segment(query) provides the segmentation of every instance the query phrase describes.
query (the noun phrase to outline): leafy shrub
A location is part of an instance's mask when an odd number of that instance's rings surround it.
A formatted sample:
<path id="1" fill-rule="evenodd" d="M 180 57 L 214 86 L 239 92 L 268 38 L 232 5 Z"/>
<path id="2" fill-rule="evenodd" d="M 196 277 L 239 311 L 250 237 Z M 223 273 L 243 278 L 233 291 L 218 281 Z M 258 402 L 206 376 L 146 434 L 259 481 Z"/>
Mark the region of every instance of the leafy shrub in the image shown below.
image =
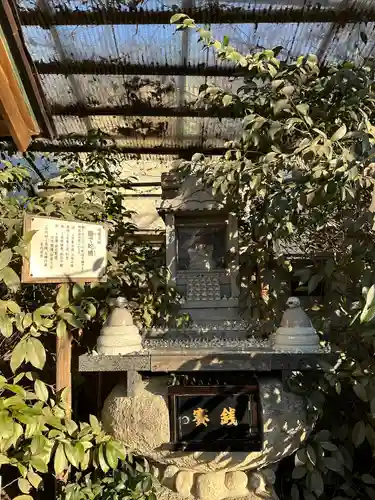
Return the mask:
<path id="1" fill-rule="evenodd" d="M 209 83 L 202 87 L 197 104 L 220 114 L 224 108 L 243 123 L 238 136 L 227 144 L 227 152 L 221 157 L 213 159 L 197 154 L 183 166 L 183 172 L 193 172 L 231 204 L 239 219 L 243 251 L 242 280 L 248 286 L 252 305 L 264 319 L 276 320 L 289 289 L 284 285 L 293 278 L 311 294 L 324 281 L 325 296 L 311 303 L 317 315 L 315 319 L 323 339 L 325 335 L 340 352 L 340 362 L 335 366 L 326 366 L 323 373 L 295 377 L 290 380 L 290 388 L 305 396 L 309 407 L 319 413 L 320 419 L 315 431 L 293 458 L 282 463 L 279 486 L 283 500 L 374 499 L 375 405 L 374 322 L 375 313 L 374 268 L 375 249 L 374 216 L 374 161 L 375 127 L 372 122 L 375 110 L 374 67 L 371 61 L 359 68 L 350 63 L 320 66 L 315 55 L 302 56 L 292 63 L 280 62 L 277 49 L 243 55 L 232 46 L 227 36 L 220 42 L 205 28 L 200 28 L 186 14 L 175 14 L 170 21 L 180 30 L 195 30 L 205 48 L 213 48 L 220 59 L 236 63 L 243 78 L 243 85 L 234 93 Z"/>
<path id="2" fill-rule="evenodd" d="M 50 196 L 36 196 L 27 170 L 33 166 L 33 158 L 29 156 L 28 163 L 9 159 L 5 154 L 0 161 L 0 209 L 2 216 L 0 224 L 0 330 L 2 341 L 2 374 L 0 378 L 0 462 L 4 493 L 14 493 L 14 486 L 21 494 L 15 498 L 21 500 L 33 499 L 32 493 L 42 489 L 44 480 L 53 474 L 64 486 L 61 495 L 65 498 L 96 498 L 91 496 L 77 496 L 70 479 L 74 471 L 95 471 L 97 479 L 95 485 L 108 497 L 106 492 L 121 486 L 116 478 L 121 477 L 121 485 L 132 498 L 153 494 L 151 476 L 131 464 L 123 445 L 104 432 L 96 417 L 90 415 L 90 422 L 75 423 L 65 405 L 65 394 L 56 394 L 53 385 L 53 374 L 50 369 L 54 359 L 53 338 L 68 331 L 80 342 L 84 342 L 86 330 L 92 335 L 98 333 L 107 313 L 107 297 L 122 294 L 128 298 L 140 325 L 149 325 L 165 316 L 164 311 L 168 301 L 161 302 L 152 292 L 163 287 L 167 276 L 164 264 L 151 248 L 139 245 L 131 236 L 135 229 L 123 204 L 122 193 L 126 181 L 120 181 L 118 175 L 119 163 L 116 157 L 91 154 L 86 160 L 86 171 L 79 157 L 59 158 L 54 161 L 65 161 L 69 168 L 61 165 L 61 179 L 45 186 Z M 108 223 L 110 260 L 107 282 L 88 286 L 65 284 L 58 288 L 52 285 L 20 285 L 21 258 L 27 255 L 27 246 L 34 233 L 21 234 L 24 213 L 54 216 L 69 220 L 76 219 Z M 64 196 L 58 198 L 53 195 L 59 184 L 64 188 Z M 123 462 L 123 469 L 113 473 L 119 465 Z M 72 166 L 77 169 L 72 176 Z"/>

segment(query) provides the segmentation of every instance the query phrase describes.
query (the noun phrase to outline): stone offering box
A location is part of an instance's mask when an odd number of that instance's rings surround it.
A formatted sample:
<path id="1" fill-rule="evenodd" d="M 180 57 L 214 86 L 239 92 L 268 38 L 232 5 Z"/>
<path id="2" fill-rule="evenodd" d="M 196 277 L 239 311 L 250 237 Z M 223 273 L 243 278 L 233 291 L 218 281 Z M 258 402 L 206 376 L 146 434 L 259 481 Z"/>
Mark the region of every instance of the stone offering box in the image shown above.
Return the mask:
<path id="1" fill-rule="evenodd" d="M 280 327 L 264 342 L 251 337 L 248 324 L 241 319 L 238 306 L 238 234 L 236 218 L 191 177 L 180 189 L 169 176 L 163 183 L 164 195 L 161 210 L 166 222 L 166 260 L 170 270 L 172 284 L 178 287 L 184 299 L 180 307 L 191 316 L 191 323 L 184 329 L 161 329 L 148 331 L 142 340 L 124 300 L 118 299 L 101 333 L 98 343 L 98 354 L 87 354 L 80 357 L 79 368 L 82 372 L 118 372 L 119 381 L 107 398 L 102 411 L 102 418 L 105 429 L 127 445 L 137 455 L 147 458 L 159 480 L 158 499 L 165 500 L 277 499 L 273 486 L 277 462 L 296 451 L 311 430 L 315 415 L 308 415 L 305 399 L 285 389 L 285 381 L 292 373 L 320 369 L 320 361 L 331 362 L 336 357 L 320 347 L 319 339 L 309 319 L 296 298 L 289 299 Z"/>

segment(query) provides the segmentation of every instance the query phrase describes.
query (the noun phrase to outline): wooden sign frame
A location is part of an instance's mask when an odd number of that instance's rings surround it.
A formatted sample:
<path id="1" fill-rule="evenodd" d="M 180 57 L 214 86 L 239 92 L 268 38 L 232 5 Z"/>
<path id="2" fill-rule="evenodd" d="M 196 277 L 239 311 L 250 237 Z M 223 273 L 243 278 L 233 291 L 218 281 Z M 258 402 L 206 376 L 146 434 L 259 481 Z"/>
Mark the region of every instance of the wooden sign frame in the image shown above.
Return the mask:
<path id="1" fill-rule="evenodd" d="M 48 278 L 32 276 L 30 272 L 30 250 L 31 242 L 28 247 L 27 257 L 23 257 L 21 277 L 21 282 L 31 284 L 31 283 L 38 284 L 38 283 L 43 284 L 82 283 L 99 282 L 105 282 L 108 278 L 105 276 L 87 277 L 61 276 L 57 276 Z M 100 226 L 104 229 L 107 241 L 108 243 L 108 227 L 106 224 L 94 223 L 77 220 L 67 221 L 57 217 L 50 217 L 31 214 L 27 214 L 24 216 L 23 235 L 32 230 L 32 222 L 34 218 L 43 219 L 54 221 L 82 224 L 90 224 Z"/>

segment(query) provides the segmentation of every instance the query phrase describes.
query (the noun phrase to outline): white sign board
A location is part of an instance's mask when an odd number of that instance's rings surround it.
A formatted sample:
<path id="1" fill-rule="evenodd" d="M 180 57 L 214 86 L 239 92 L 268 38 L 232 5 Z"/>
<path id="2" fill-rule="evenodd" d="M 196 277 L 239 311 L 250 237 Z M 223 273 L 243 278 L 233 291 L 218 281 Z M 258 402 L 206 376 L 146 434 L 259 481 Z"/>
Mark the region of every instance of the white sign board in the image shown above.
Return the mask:
<path id="1" fill-rule="evenodd" d="M 31 283 L 42 282 L 58 283 L 70 281 L 96 281 L 103 278 L 107 264 L 107 230 L 105 226 L 100 224 L 77 221 L 69 221 L 53 218 L 27 215 L 25 219 L 24 232 L 35 231 L 28 248 L 28 259 L 24 259 L 22 281 Z"/>

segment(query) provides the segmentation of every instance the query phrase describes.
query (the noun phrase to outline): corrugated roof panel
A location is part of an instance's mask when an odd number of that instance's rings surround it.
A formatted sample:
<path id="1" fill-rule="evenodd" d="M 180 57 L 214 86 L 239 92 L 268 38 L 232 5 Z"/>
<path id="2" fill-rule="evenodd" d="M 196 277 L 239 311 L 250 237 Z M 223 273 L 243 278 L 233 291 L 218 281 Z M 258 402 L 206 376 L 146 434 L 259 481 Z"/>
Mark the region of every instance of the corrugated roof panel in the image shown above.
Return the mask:
<path id="1" fill-rule="evenodd" d="M 184 52 L 182 46 L 183 31 L 175 33 L 175 26 L 167 25 L 108 25 L 104 26 L 57 26 L 53 34 L 48 30 L 35 27 L 23 27 L 24 36 L 32 58 L 37 61 L 47 62 L 57 60 L 71 59 L 79 61 L 86 60 L 120 60 L 130 64 L 155 65 L 182 65 L 186 64 L 214 66 L 218 64 L 228 66 L 228 62 L 219 61 L 214 50 L 203 50 L 198 41 L 199 35 L 193 31 L 188 32 L 188 51 Z M 269 24 L 213 25 L 212 30 L 215 38 L 222 40 L 225 35 L 229 37 L 230 41 L 240 52 L 247 53 L 257 50 L 279 46 L 283 47 L 282 57 L 295 57 L 308 52 L 315 52 L 319 46 L 319 42 L 330 28 L 330 24 L 296 23 L 288 24 Z M 56 43 L 56 35 L 60 41 Z M 61 44 L 62 50 L 57 46 Z"/>
<path id="2" fill-rule="evenodd" d="M 141 104 L 145 104 L 155 107 L 176 107 L 180 105 L 179 98 L 182 92 L 183 104 L 194 103 L 199 93 L 199 88 L 205 83 L 218 85 L 229 91 L 235 91 L 244 83 L 242 78 L 231 79 L 220 77 L 187 76 L 183 78 L 168 76 L 137 76 L 115 75 L 72 75 L 68 77 L 63 75 L 48 75 L 41 75 L 41 80 L 48 103 L 52 106 L 56 105 L 63 106 L 72 106 L 78 103 L 91 106 L 127 106 Z M 80 100 L 75 91 L 78 85 L 81 95 L 84 99 Z M 181 84 L 186 86 L 181 88 Z"/>
<path id="3" fill-rule="evenodd" d="M 53 28 L 55 33 L 55 40 L 50 31 L 37 27 L 23 26 L 23 33 L 32 58 L 45 62 L 70 58 L 77 60 L 92 60 L 99 61 L 103 59 L 120 59 L 128 63 L 139 64 L 181 64 L 181 32 L 175 33 L 175 27 L 171 25 L 103 25 L 99 26 L 58 26 Z M 56 43 L 56 34 L 63 50 L 59 50 Z"/>
<path id="4" fill-rule="evenodd" d="M 39 60 L 44 62 L 61 59 L 61 58 L 57 50 L 53 39 L 49 30 L 44 29 L 35 26 L 27 27 L 22 26 L 22 30 L 25 40 L 27 48 L 31 57 L 35 61 Z"/>
<path id="5" fill-rule="evenodd" d="M 357 64 L 363 64 L 363 58 L 374 56 L 375 42 L 375 23 L 359 24 L 353 25 L 337 26 L 332 32 L 331 38 L 329 42 L 325 56 L 325 60 L 330 62 L 337 61 L 351 60 Z M 361 33 L 367 37 L 368 41 L 366 44 L 362 41 Z"/>
<path id="6" fill-rule="evenodd" d="M 164 119 L 157 117 L 132 117 L 102 116 L 92 116 L 85 118 L 73 116 L 54 116 L 54 122 L 59 136 L 67 136 L 72 133 L 84 137 L 90 129 L 99 129 L 128 145 L 147 146 L 151 143 L 157 145 L 169 146 L 194 145 L 207 141 L 218 146 L 223 146 L 224 142 L 233 138 L 240 125 L 235 119 L 220 120 L 216 118 L 209 118 L 191 117 L 177 118 L 171 117 Z"/>

